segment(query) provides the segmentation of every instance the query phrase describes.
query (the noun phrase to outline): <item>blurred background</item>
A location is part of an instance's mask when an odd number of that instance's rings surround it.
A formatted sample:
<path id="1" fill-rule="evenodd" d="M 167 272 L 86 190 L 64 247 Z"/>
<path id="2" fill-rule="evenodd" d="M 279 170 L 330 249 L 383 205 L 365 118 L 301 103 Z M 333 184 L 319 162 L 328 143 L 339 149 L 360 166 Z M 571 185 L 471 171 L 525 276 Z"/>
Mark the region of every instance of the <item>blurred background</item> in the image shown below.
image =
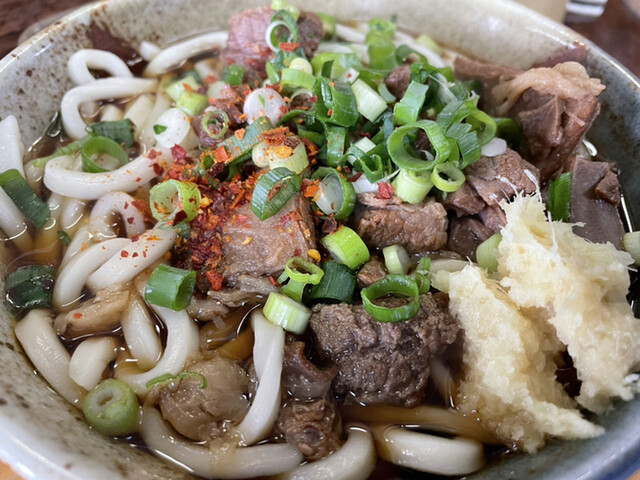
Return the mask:
<path id="1" fill-rule="evenodd" d="M 620 61 L 636 75 L 640 77 L 640 0 L 517 0 L 518 2 L 540 11 L 554 20 L 562 21 L 597 44 Z M 33 34 L 60 14 L 89 2 L 85 0 L 0 0 L 0 58 L 12 50 L 17 44 L 21 34 L 27 29 Z"/>

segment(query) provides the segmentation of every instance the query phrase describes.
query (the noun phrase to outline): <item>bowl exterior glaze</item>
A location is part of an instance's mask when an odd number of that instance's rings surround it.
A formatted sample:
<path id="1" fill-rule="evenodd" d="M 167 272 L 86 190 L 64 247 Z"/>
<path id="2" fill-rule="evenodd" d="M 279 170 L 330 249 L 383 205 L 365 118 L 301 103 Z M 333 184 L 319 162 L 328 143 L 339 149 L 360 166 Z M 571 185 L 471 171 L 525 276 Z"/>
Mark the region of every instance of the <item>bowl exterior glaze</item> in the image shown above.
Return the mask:
<path id="1" fill-rule="evenodd" d="M 304 9 L 328 12 L 341 19 L 367 20 L 374 16 L 397 15 L 400 26 L 413 31 L 427 33 L 445 45 L 481 59 L 525 68 L 556 53 L 575 42 L 584 43 L 588 49 L 587 66 L 591 75 L 601 78 L 607 88 L 601 96 L 602 111 L 589 136 L 595 145 L 622 168 L 622 184 L 632 206 L 640 213 L 640 84 L 630 73 L 579 35 L 520 6 L 507 1 L 487 0 L 418 0 L 386 1 L 304 0 Z M 24 145 L 30 145 L 42 134 L 66 90 L 72 86 L 66 70 L 66 61 L 77 49 L 91 46 L 87 36 L 89 24 L 96 23 L 135 47 L 144 39 L 163 45 L 199 32 L 226 28 L 229 16 L 265 2 L 246 0 L 105 0 L 79 10 L 34 37 L 0 61 L 0 119 L 12 113 L 18 118 Z M 187 479 L 193 477 L 178 468 L 120 442 L 112 442 L 90 430 L 83 421 L 81 413 L 48 388 L 24 356 L 12 332 L 13 321 L 3 309 L 0 318 L 0 455 L 28 479 L 113 480 Z M 554 442 L 536 455 L 511 456 L 470 477 L 474 479 L 583 479 L 625 478 L 635 468 L 640 452 L 640 399 L 620 405 L 596 421 L 608 429 L 604 436 L 587 441 Z M 10 260 L 4 251 L 4 260 L 0 265 L 0 278 L 4 279 L 7 264 Z"/>

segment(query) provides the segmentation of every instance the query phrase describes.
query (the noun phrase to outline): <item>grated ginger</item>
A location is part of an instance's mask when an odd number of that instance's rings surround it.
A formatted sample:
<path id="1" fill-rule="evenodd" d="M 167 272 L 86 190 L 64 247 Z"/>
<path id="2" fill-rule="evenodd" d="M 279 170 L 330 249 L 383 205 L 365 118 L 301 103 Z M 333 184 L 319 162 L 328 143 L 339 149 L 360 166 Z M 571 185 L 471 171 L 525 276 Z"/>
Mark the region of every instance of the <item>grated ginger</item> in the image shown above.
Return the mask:
<path id="1" fill-rule="evenodd" d="M 499 266 L 495 279 L 488 278 L 484 270 L 472 264 L 447 276 L 451 311 L 457 316 L 465 331 L 464 363 L 465 375 L 458 392 L 457 402 L 462 411 L 478 415 L 483 423 L 504 440 L 527 452 L 538 450 L 549 435 L 567 439 L 593 437 L 604 430 L 581 417 L 576 404 L 555 379 L 557 355 L 566 349 L 572 358 L 582 385 L 577 401 L 579 405 L 597 413 L 605 411 L 616 397 L 629 401 L 637 389 L 624 379 L 640 364 L 640 323 L 634 317 L 625 297 L 629 286 L 627 266 L 633 262 L 628 254 L 618 251 L 610 244 L 593 244 L 573 233 L 570 224 L 548 221 L 539 198 L 519 196 L 510 204 L 502 203 L 507 219 L 497 257 Z"/>

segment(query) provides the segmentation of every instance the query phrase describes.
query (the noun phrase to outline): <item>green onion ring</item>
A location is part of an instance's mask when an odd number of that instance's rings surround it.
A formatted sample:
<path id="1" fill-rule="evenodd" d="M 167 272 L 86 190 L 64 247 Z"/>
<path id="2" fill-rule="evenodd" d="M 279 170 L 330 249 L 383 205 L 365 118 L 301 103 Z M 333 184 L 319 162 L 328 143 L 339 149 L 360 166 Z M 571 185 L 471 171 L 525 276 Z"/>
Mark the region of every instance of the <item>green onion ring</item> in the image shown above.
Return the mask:
<path id="1" fill-rule="evenodd" d="M 339 180 L 342 190 L 342 204 L 339 210 L 335 214 L 334 216 L 336 220 L 343 220 L 349 217 L 355 208 L 356 202 L 356 194 L 352 182 L 348 182 L 345 176 L 336 170 L 330 167 L 319 167 L 311 178 L 314 179 L 321 179 L 323 180 L 330 176 L 335 177 Z"/>
<path id="2" fill-rule="evenodd" d="M 208 136 L 214 139 L 222 139 L 227 132 L 229 127 L 229 118 L 226 112 L 222 110 L 217 109 L 210 112 L 205 113 L 202 117 L 201 123 L 202 129 L 206 132 Z M 219 121 L 217 117 L 222 117 L 222 121 Z M 217 131 L 217 132 L 211 128 L 213 126 Z"/>
<path id="3" fill-rule="evenodd" d="M 319 283 L 324 275 L 324 271 L 318 266 L 299 257 L 293 257 L 286 262 L 285 269 L 286 273 L 291 280 L 298 282 L 309 283 L 315 285 Z"/>
<path id="4" fill-rule="evenodd" d="M 298 175 L 286 168 L 282 167 L 278 167 L 266 173 L 260 177 L 254 189 L 251 205 L 251 209 L 256 216 L 262 221 L 276 214 L 294 195 L 300 191 L 301 185 L 301 181 Z M 280 183 L 280 188 L 270 198 L 270 192 Z"/>
<path id="5" fill-rule="evenodd" d="M 150 203 L 151 213 L 156 220 L 173 224 L 177 224 L 184 220 L 191 221 L 197 216 L 200 205 L 201 195 L 197 185 L 193 183 L 180 181 L 173 179 L 169 179 L 154 186 L 150 192 Z"/>
<path id="6" fill-rule="evenodd" d="M 145 291 L 145 299 L 148 303 L 171 309 L 175 311 L 183 310 L 189 305 L 194 289 L 196 282 L 196 273 L 193 271 L 176 268 L 161 264 L 154 270 L 149 278 Z"/>
<path id="7" fill-rule="evenodd" d="M 416 315 L 420 308 L 419 293 L 419 289 L 415 280 L 406 275 L 387 275 L 387 276 L 361 291 L 361 296 L 365 310 L 377 321 L 394 323 L 411 319 Z M 373 303 L 374 300 L 389 294 L 405 296 L 411 298 L 407 304 L 393 308 L 384 307 Z"/>
<path id="8" fill-rule="evenodd" d="M 429 120 L 422 120 L 398 128 L 388 137 L 387 144 L 389 155 L 396 166 L 409 170 L 420 171 L 433 169 L 437 165 L 447 160 L 451 152 L 450 145 L 441 128 L 436 122 Z M 408 153 L 405 147 L 404 142 L 405 137 L 411 132 L 418 128 L 424 131 L 428 137 L 432 147 L 435 151 L 435 158 L 430 161 L 423 160 Z"/>
<path id="9" fill-rule="evenodd" d="M 128 163 L 129 159 L 128 155 L 121 145 L 107 137 L 92 137 L 81 147 L 81 153 L 83 168 L 83 172 L 96 173 L 106 172 L 107 170 L 99 166 L 93 159 L 94 156 L 100 154 L 106 154 L 117 159 L 123 166 Z"/>
<path id="10" fill-rule="evenodd" d="M 447 162 L 436 165 L 433 170 L 431 178 L 434 185 L 440 190 L 444 192 L 455 192 L 465 183 L 465 177 L 462 171 L 456 167 L 453 163 Z M 442 175 L 444 175 L 449 178 L 443 178 Z"/>

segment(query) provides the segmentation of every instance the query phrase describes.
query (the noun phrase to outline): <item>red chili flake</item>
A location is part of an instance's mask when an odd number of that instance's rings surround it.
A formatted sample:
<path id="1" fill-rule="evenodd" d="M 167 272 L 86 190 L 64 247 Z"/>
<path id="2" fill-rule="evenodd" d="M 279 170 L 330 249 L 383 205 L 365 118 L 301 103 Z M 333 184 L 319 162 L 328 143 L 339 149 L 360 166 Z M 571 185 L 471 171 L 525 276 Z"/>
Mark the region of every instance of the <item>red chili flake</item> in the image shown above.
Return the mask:
<path id="1" fill-rule="evenodd" d="M 327 235 L 333 233 L 338 230 L 339 225 L 338 224 L 338 223 L 333 216 L 329 216 L 324 223 L 322 227 L 322 230 L 323 234 Z"/>
<path id="2" fill-rule="evenodd" d="M 334 109 L 330 108 L 327 113 L 328 116 L 332 116 L 333 112 L 333 110 Z"/>
<path id="3" fill-rule="evenodd" d="M 218 291 L 222 289 L 223 284 L 224 280 L 223 276 L 219 273 L 214 271 L 209 271 L 206 273 L 206 277 L 209 281 L 211 285 L 211 289 L 215 291 Z"/>
<path id="4" fill-rule="evenodd" d="M 158 151 L 154 149 L 152 149 L 147 153 L 147 157 L 152 160 L 153 160 L 161 155 L 161 152 Z"/>
<path id="5" fill-rule="evenodd" d="M 298 248 L 295 248 L 293 253 L 294 255 L 294 256 L 298 257 L 302 255 L 302 251 Z"/>
<path id="6" fill-rule="evenodd" d="M 136 183 L 142 182 L 140 181 L 143 180 L 139 177 L 138 176 L 135 180 Z"/>
<path id="7" fill-rule="evenodd" d="M 138 252 L 134 252 L 132 255 L 132 258 L 135 258 L 139 256 Z"/>
<path id="8" fill-rule="evenodd" d="M 134 223 L 135 219 L 134 217 L 128 217 L 127 219 L 127 223 L 130 225 L 132 225 Z"/>
<path id="9" fill-rule="evenodd" d="M 183 160 L 186 156 L 186 150 L 182 147 L 181 146 L 176 144 L 171 149 L 172 156 L 175 161 L 179 161 Z"/>
<path id="10" fill-rule="evenodd" d="M 121 257 L 125 258 L 129 256 L 129 252 L 126 251 L 126 250 L 122 250 L 124 251 L 121 251 Z"/>
<path id="11" fill-rule="evenodd" d="M 236 219 L 236 223 L 240 225 L 244 224 L 248 219 L 248 216 L 240 214 L 241 215 L 237 215 Z"/>
<path id="12" fill-rule="evenodd" d="M 73 316 L 75 317 L 73 318 L 79 319 L 83 317 L 83 314 L 79 312 L 76 312 Z"/>
<path id="13" fill-rule="evenodd" d="M 391 184 L 384 182 L 379 182 L 378 185 L 378 191 L 377 198 L 387 200 L 392 198 L 394 193 L 394 188 Z"/>
<path id="14" fill-rule="evenodd" d="M 159 176 L 163 174 L 164 173 L 164 169 L 158 163 L 154 163 L 153 162 L 152 167 L 156 176 Z"/>
<path id="15" fill-rule="evenodd" d="M 237 130 L 234 132 L 235 137 L 239 140 L 243 140 L 245 134 L 245 130 L 246 129 L 242 128 Z"/>
<path id="16" fill-rule="evenodd" d="M 276 287 L 280 287 L 280 285 L 275 278 L 271 275 L 268 276 L 270 277 L 268 277 L 271 283 Z"/>
<path id="17" fill-rule="evenodd" d="M 298 43 L 280 42 L 278 47 L 282 50 L 286 52 L 291 52 L 296 51 L 294 50 L 300 46 L 300 44 Z"/>
<path id="18" fill-rule="evenodd" d="M 348 178 L 347 181 L 352 183 L 357 181 L 363 174 L 362 172 L 359 172 L 357 173 L 351 177 Z"/>
<path id="19" fill-rule="evenodd" d="M 224 146 L 220 146 L 219 148 L 215 150 L 214 154 L 215 160 L 218 163 L 226 163 L 229 158 L 229 156 Z"/>

